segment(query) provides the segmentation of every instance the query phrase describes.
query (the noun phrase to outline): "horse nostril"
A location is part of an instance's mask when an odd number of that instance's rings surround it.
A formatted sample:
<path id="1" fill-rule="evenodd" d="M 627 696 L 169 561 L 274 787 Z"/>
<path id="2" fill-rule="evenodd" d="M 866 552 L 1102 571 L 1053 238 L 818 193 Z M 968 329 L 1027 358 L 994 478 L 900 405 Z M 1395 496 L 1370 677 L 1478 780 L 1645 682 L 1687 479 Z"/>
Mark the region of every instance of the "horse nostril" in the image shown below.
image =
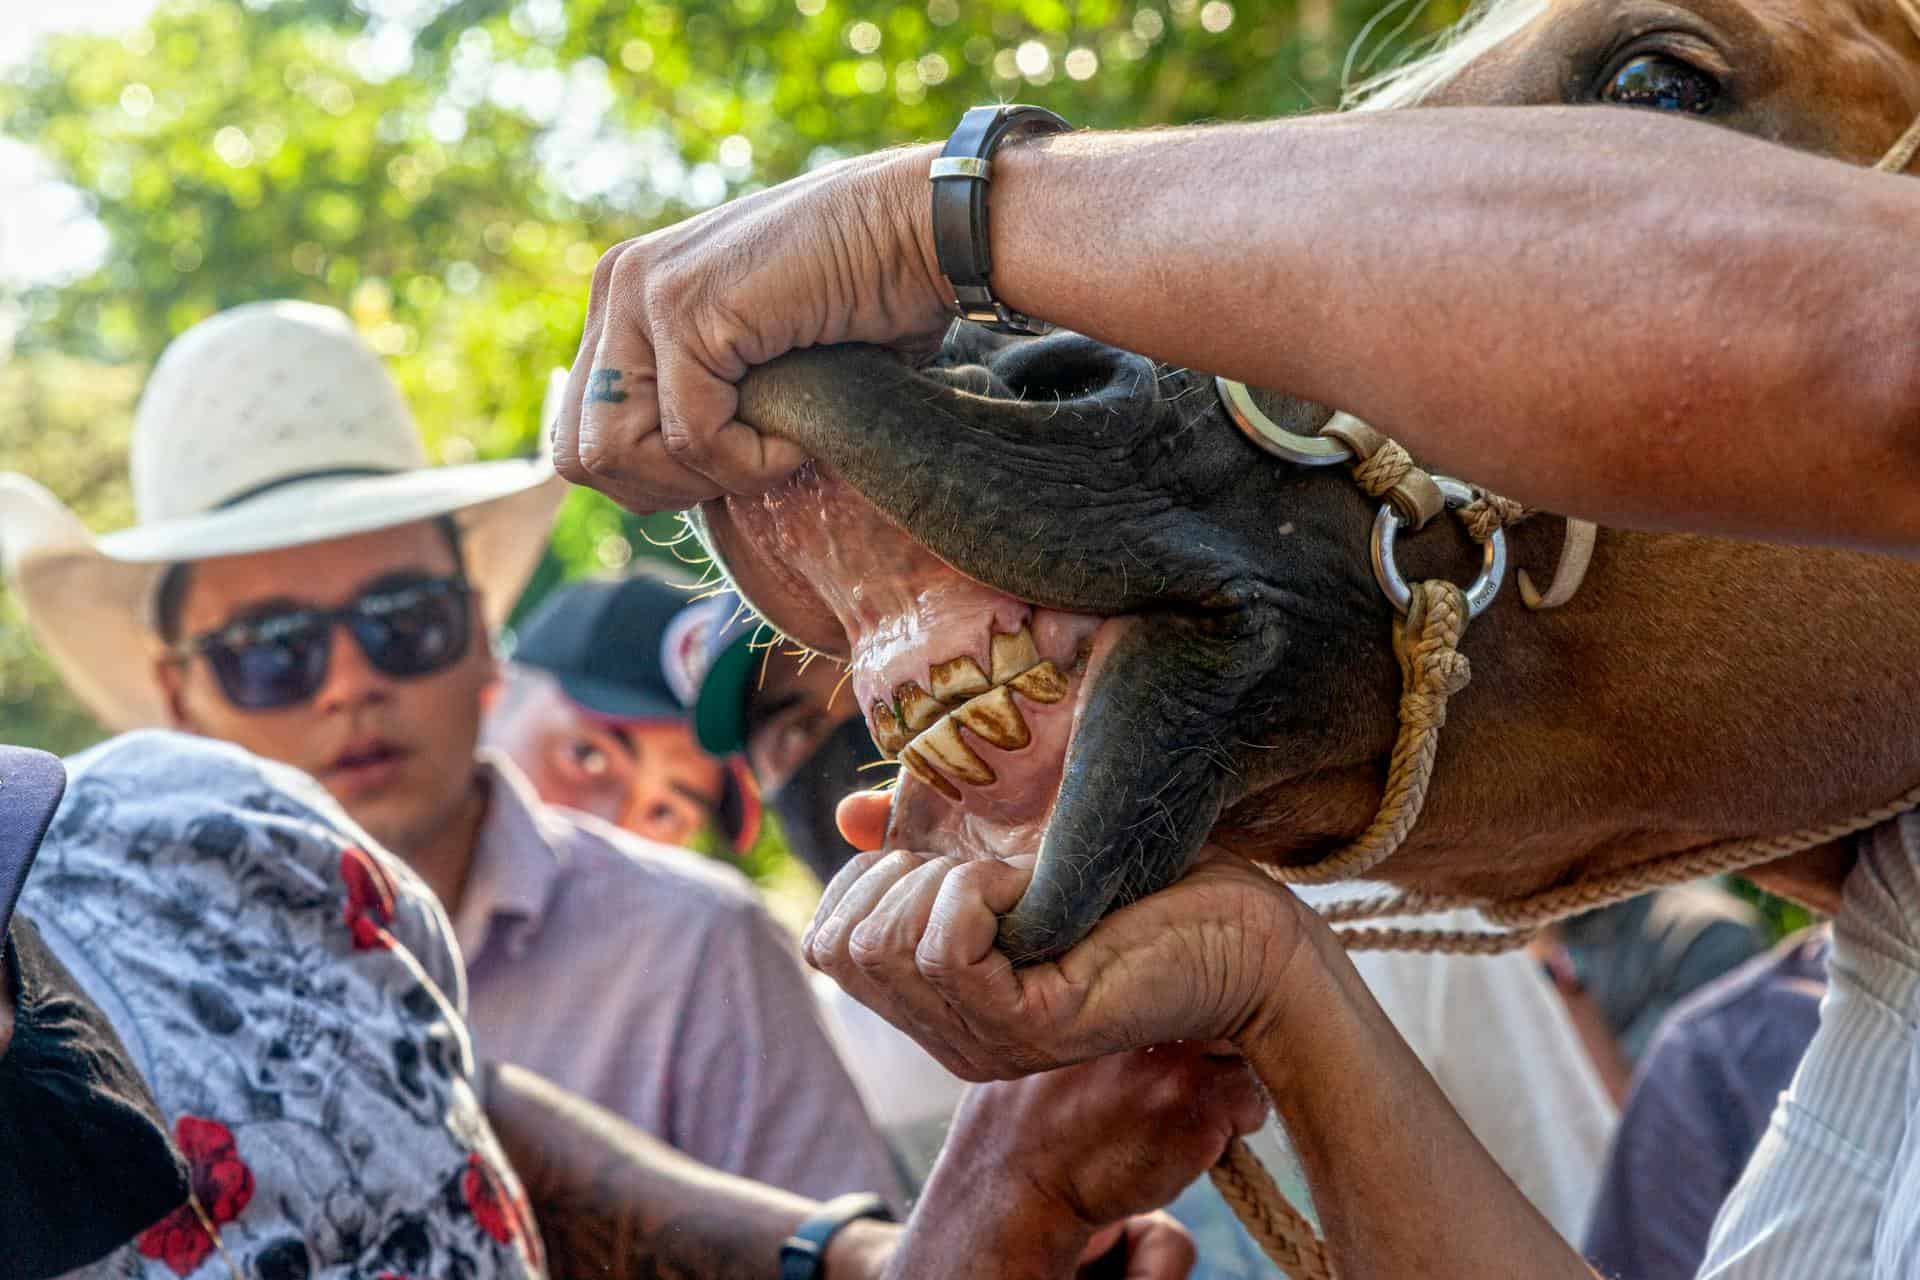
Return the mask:
<path id="1" fill-rule="evenodd" d="M 1023 343 L 1005 350 L 992 363 L 993 374 L 1014 395 L 1026 400 L 1069 400 L 1095 395 L 1123 380 L 1130 381 L 1143 375 L 1150 381 L 1153 367 L 1143 358 L 1076 334 L 1060 334 Z"/>

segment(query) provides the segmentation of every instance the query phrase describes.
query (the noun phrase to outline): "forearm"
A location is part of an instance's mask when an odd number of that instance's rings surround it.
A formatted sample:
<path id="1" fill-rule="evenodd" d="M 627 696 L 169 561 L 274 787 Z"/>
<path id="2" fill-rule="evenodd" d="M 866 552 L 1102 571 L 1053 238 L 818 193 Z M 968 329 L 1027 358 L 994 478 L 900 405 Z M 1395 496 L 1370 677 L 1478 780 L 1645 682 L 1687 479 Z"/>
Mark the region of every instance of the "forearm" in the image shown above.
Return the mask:
<path id="1" fill-rule="evenodd" d="M 1365 113 L 1170 132 L 1072 135 L 1003 150 L 995 159 L 991 228 L 995 288 L 1011 305 L 1137 351 L 1325 402 L 1374 422 L 1432 464 L 1533 504 L 1625 525 L 1908 546 L 1920 533 L 1920 303 L 1909 282 L 1920 272 L 1920 186 L 1700 125 L 1626 110 L 1528 108 Z M 1778 503 L 1781 474 L 1792 474 L 1805 503 Z"/>
<path id="2" fill-rule="evenodd" d="M 1278 994 L 1267 1017 L 1241 1037 L 1241 1046 L 1275 1100 L 1276 1109 L 1301 1157 L 1334 1261 L 1346 1280 L 1417 1275 L 1434 1280 L 1494 1278 L 1593 1280 L 1593 1274 L 1488 1156 L 1381 1010 L 1328 930 L 1316 927 L 1273 988 Z"/>
<path id="3" fill-rule="evenodd" d="M 612 1280 L 684 1273 L 719 1280 L 759 1280 L 776 1272 L 780 1243 L 819 1206 L 810 1200 L 705 1167 L 608 1112 L 531 1073 L 502 1064 L 490 1069 L 486 1112 L 529 1196 L 554 1280 Z M 897 1228 L 858 1221 L 834 1236 L 827 1262 L 831 1280 L 857 1280 L 879 1276 Z"/>

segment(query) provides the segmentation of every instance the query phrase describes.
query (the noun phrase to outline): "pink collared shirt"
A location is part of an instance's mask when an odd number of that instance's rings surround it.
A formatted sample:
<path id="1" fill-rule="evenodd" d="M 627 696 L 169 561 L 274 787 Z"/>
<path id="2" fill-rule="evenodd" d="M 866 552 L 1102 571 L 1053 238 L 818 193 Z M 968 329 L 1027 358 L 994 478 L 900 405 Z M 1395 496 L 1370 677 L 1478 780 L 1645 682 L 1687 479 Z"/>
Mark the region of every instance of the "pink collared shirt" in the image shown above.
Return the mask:
<path id="1" fill-rule="evenodd" d="M 694 853 L 649 842 L 584 814 L 543 804 L 516 767 L 497 754 L 483 753 L 480 764 L 490 789 L 488 810 L 454 927 L 467 964 L 469 1020 L 478 1054 L 529 1068 L 593 1100 L 708 1165 L 816 1198 L 872 1190 L 905 1207 L 895 1168 L 822 1027 L 793 941 L 769 916 L 746 878 Z"/>

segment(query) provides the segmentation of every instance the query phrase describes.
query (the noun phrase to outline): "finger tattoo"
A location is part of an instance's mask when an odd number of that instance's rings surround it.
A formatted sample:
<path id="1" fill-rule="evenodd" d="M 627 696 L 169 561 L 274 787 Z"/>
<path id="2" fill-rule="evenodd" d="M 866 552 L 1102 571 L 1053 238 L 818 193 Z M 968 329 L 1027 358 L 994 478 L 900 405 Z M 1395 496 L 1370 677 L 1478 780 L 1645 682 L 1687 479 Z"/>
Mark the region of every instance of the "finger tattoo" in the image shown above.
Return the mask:
<path id="1" fill-rule="evenodd" d="M 590 373 L 588 388 L 589 401 L 620 404 L 628 399 L 628 393 L 615 386 L 625 376 L 621 370 L 606 368 L 597 368 Z"/>

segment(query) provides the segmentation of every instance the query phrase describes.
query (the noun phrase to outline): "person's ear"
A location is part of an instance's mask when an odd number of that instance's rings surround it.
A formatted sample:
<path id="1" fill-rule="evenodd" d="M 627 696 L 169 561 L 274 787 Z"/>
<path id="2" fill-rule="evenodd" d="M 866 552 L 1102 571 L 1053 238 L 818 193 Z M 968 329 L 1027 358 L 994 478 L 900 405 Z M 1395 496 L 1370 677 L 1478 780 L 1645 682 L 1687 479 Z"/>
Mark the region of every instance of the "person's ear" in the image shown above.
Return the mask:
<path id="1" fill-rule="evenodd" d="M 478 651 L 477 659 L 485 681 L 482 690 L 482 714 L 486 713 L 506 676 L 505 663 L 495 645 L 493 635 L 487 630 L 485 618 L 477 595 L 470 604 L 474 614 L 471 621 Z"/>
<path id="2" fill-rule="evenodd" d="M 197 733 L 197 729 L 187 709 L 185 695 L 186 665 L 178 658 L 166 654 L 154 657 L 153 674 L 167 707 L 171 728 Z"/>

